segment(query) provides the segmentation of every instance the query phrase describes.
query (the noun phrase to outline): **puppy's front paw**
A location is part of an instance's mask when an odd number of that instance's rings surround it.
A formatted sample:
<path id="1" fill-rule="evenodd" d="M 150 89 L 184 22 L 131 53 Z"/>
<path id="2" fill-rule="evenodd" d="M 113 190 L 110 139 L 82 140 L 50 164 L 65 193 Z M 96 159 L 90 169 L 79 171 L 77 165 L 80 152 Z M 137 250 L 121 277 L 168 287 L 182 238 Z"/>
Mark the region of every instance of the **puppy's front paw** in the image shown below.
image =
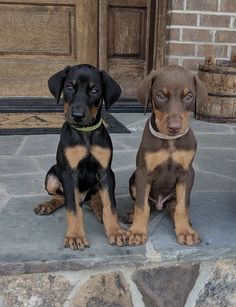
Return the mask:
<path id="1" fill-rule="evenodd" d="M 73 250 L 80 249 L 78 250 L 82 250 L 86 247 L 89 247 L 89 243 L 86 237 L 85 236 L 81 237 L 77 236 L 65 236 L 64 241 L 64 247 L 67 248 L 69 247 L 70 248 Z"/>
<path id="2" fill-rule="evenodd" d="M 193 228 L 189 227 L 187 229 L 179 231 L 176 231 L 177 241 L 179 244 L 184 245 L 184 244 L 190 246 L 198 245 L 200 242 L 201 241 L 198 234 Z"/>
<path id="3" fill-rule="evenodd" d="M 51 202 L 47 201 L 49 202 L 47 202 L 40 204 L 36 207 L 34 209 L 35 214 L 40 215 L 48 215 L 54 212 L 55 211 L 54 207 L 51 203 Z"/>
<path id="4" fill-rule="evenodd" d="M 140 245 L 145 244 L 145 243 L 147 240 L 147 235 L 148 234 L 137 231 L 132 231 L 131 229 L 127 231 L 128 240 L 127 241 L 129 246 L 136 246 Z"/>
<path id="5" fill-rule="evenodd" d="M 116 229 L 109 231 L 109 233 L 107 235 L 109 244 L 114 245 L 121 247 L 121 246 L 125 246 L 127 241 L 127 235 L 126 230 L 125 230 L 121 228 L 116 228 Z"/>

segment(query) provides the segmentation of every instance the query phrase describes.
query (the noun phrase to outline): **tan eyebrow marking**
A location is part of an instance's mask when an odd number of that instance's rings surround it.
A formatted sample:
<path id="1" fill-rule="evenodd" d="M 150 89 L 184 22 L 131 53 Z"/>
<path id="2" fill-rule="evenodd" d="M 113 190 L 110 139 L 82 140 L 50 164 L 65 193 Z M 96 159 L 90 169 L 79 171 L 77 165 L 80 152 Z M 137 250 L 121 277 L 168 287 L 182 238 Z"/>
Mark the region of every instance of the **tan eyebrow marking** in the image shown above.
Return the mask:
<path id="1" fill-rule="evenodd" d="M 188 88 L 184 88 L 183 90 L 183 94 L 184 96 L 188 94 L 190 92 Z"/>
<path id="2" fill-rule="evenodd" d="M 168 92 L 167 88 L 163 88 L 162 91 L 166 96 L 168 93 Z"/>

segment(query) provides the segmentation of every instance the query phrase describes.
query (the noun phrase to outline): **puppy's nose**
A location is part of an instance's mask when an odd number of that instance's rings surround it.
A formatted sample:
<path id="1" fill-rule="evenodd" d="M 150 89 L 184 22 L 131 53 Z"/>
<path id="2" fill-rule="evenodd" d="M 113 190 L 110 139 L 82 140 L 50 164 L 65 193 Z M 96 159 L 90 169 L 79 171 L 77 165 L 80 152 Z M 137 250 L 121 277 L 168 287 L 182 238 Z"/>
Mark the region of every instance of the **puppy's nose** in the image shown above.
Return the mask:
<path id="1" fill-rule="evenodd" d="M 179 122 L 170 122 L 168 125 L 168 131 L 173 134 L 177 134 L 181 129 L 181 123 Z"/>
<path id="2" fill-rule="evenodd" d="M 85 114 L 82 112 L 73 112 L 72 115 L 73 120 L 80 122 L 81 121 L 85 118 Z"/>

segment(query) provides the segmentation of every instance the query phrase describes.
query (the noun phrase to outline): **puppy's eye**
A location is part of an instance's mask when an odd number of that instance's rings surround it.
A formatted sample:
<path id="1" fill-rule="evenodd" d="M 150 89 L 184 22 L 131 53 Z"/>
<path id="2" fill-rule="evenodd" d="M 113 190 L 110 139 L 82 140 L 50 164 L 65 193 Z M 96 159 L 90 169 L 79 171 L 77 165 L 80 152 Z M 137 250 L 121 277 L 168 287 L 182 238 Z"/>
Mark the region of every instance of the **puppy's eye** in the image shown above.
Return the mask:
<path id="1" fill-rule="evenodd" d="M 193 99 L 193 94 L 190 93 L 186 95 L 183 99 L 184 102 L 187 103 L 191 102 Z"/>
<path id="2" fill-rule="evenodd" d="M 65 87 L 68 92 L 72 92 L 74 89 L 72 85 L 73 84 L 67 84 L 69 85 L 65 85 L 67 86 Z"/>
<path id="3" fill-rule="evenodd" d="M 156 97 L 158 101 L 163 102 L 167 101 L 166 100 L 166 96 L 161 92 L 160 92 L 158 93 L 157 93 Z"/>
<path id="4" fill-rule="evenodd" d="M 90 91 L 90 95 L 96 95 L 100 92 L 99 91 L 98 89 L 94 87 L 94 89 L 93 87 Z"/>

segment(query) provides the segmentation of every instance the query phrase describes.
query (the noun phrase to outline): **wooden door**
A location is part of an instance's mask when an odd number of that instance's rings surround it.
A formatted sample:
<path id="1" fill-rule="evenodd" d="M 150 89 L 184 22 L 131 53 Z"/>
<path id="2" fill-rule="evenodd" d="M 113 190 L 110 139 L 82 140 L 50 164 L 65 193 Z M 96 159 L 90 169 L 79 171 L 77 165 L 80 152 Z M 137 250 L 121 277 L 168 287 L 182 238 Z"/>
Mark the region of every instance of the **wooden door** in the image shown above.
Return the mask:
<path id="1" fill-rule="evenodd" d="M 122 98 L 136 98 L 136 88 L 140 81 L 148 74 L 151 69 L 161 65 L 164 61 L 164 49 L 165 43 L 164 39 L 166 30 L 166 20 L 167 4 L 166 0 L 126 0 L 101 0 L 99 3 L 99 66 L 107 70 L 120 84 L 123 90 Z M 158 48 L 162 43 L 162 49 Z M 157 21 L 161 20 L 162 24 Z"/>
<path id="2" fill-rule="evenodd" d="M 71 65 L 79 63 L 89 63 L 97 66 L 97 50 L 98 46 L 97 29 L 98 17 L 96 0 L 33 0 L 29 1 L 15 0 L 1 0 L 0 6 L 0 96 L 50 96 L 47 86 L 47 81 L 50 75 L 61 69 L 67 65 Z"/>

